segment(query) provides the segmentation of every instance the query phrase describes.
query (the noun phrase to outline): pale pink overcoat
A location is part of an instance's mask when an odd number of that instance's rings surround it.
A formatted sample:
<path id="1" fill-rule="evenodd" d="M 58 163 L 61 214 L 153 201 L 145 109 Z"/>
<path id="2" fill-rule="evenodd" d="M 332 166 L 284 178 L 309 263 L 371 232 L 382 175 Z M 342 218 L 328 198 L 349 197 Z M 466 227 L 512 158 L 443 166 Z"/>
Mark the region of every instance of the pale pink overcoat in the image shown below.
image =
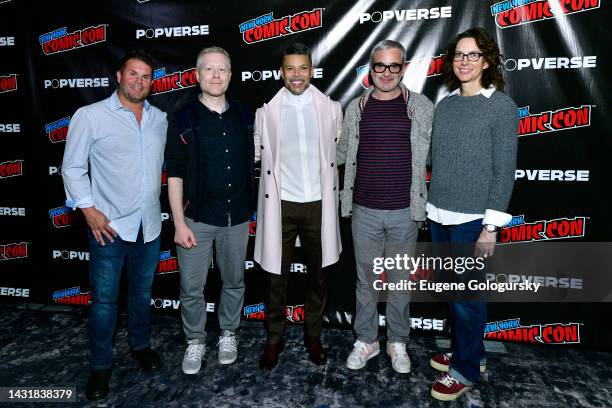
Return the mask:
<path id="1" fill-rule="evenodd" d="M 261 172 L 258 195 L 257 218 L 254 258 L 266 272 L 281 274 L 282 230 L 281 219 L 281 147 L 280 120 L 283 97 L 287 90 L 283 87 L 270 101 L 257 110 L 255 121 L 255 161 L 261 159 Z M 322 267 L 329 266 L 337 262 L 342 249 L 339 229 L 338 212 L 338 173 L 336 161 L 336 145 L 339 141 L 342 124 L 342 112 L 340 104 L 332 100 L 311 84 L 312 96 L 319 127 L 320 184 L 321 188 L 322 212 L 321 238 L 322 242 Z"/>

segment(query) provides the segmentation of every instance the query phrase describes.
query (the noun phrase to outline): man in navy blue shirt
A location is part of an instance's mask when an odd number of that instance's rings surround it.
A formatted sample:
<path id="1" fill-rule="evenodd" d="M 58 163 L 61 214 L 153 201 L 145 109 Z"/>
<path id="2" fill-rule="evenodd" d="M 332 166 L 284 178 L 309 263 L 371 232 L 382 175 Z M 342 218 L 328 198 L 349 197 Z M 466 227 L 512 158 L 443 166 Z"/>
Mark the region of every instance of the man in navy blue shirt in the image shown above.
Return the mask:
<path id="1" fill-rule="evenodd" d="M 231 364 L 237 359 L 238 331 L 244 296 L 244 269 L 248 240 L 248 224 L 253 211 L 252 186 L 253 143 L 249 133 L 248 115 L 240 103 L 228 101 L 225 96 L 231 77 L 231 63 L 228 53 L 220 47 L 207 47 L 198 54 L 196 76 L 202 91 L 193 101 L 174 115 L 170 122 L 166 152 L 169 199 L 173 215 L 179 265 L 181 313 L 187 346 L 182 365 L 184 374 L 196 374 L 200 369 L 205 350 L 206 306 L 203 293 L 215 243 L 217 265 L 221 272 L 222 286 L 218 312 L 221 333 L 218 345 L 218 359 L 220 364 Z"/>

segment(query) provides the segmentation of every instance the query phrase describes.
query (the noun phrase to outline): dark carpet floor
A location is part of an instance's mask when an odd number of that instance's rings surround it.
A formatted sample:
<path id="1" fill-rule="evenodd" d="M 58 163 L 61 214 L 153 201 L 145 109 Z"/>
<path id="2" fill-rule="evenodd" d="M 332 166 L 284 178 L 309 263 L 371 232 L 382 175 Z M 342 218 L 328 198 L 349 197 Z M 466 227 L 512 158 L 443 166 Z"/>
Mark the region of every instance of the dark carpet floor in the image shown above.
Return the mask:
<path id="1" fill-rule="evenodd" d="M 84 387 L 89 373 L 86 322 L 86 314 L 82 312 L 59 312 L 48 307 L 38 310 L 26 310 L 4 303 L 0 307 L 0 386 L 71 386 L 77 388 L 77 402 L 67 406 L 152 407 L 466 407 L 468 400 L 465 396 L 454 402 L 446 403 L 433 400 L 430 396 L 430 388 L 438 373 L 429 366 L 429 358 L 439 345 L 433 337 L 413 337 L 408 346 L 413 367 L 410 374 L 398 374 L 391 367 L 389 359 L 383 351 L 361 371 L 349 371 L 344 363 L 353 343 L 352 333 L 346 330 L 324 329 L 322 339 L 329 350 L 329 360 L 326 366 L 318 367 L 309 362 L 303 349 L 301 327 L 289 326 L 286 336 L 286 346 L 277 368 L 270 372 L 259 371 L 258 360 L 264 345 L 264 330 L 261 323 L 242 322 L 238 361 L 230 366 L 219 365 L 216 356 L 217 333 L 212 329 L 207 341 L 207 358 L 202 372 L 193 376 L 183 375 L 180 368 L 185 346 L 178 314 L 153 314 L 152 346 L 162 354 L 163 368 L 155 373 L 143 372 L 129 356 L 125 315 L 120 318 L 115 339 L 115 362 L 111 383 L 111 394 L 101 403 L 90 403 L 84 397 Z M 487 372 L 470 394 L 470 398 L 480 398 L 481 406 L 512 408 L 553 407 L 612 407 L 612 354 L 566 348 L 494 343 L 492 348 L 497 351 L 489 352 Z M 39 403 L 31 406 L 66 406 L 57 404 Z"/>

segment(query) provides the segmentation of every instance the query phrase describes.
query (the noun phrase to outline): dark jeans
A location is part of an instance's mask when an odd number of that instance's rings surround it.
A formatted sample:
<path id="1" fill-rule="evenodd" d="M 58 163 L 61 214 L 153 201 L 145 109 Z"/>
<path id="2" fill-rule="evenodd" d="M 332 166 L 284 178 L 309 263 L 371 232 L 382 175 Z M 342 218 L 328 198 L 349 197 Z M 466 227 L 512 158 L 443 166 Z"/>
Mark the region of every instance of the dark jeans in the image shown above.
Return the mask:
<path id="1" fill-rule="evenodd" d="M 128 295 L 127 299 L 129 335 L 128 342 L 131 349 L 135 351 L 149 347 L 150 308 L 151 296 L 151 288 L 155 271 L 159 261 L 160 253 L 160 237 L 148 243 L 144 243 L 141 226 L 136 242 L 123 241 L 118 235 L 112 243 L 106 241 L 104 246 L 100 245 L 89 231 L 90 253 L 89 271 L 92 290 L 92 301 L 89 322 L 89 333 L 91 353 L 91 369 L 107 369 L 111 367 L 113 359 L 112 346 L 112 339 L 116 327 L 117 313 L 117 301 L 121 271 L 126 260 L 127 262 Z"/>
<path id="2" fill-rule="evenodd" d="M 449 307 L 451 328 L 452 350 L 453 355 L 451 362 L 450 374 L 464 384 L 470 385 L 479 380 L 480 376 L 479 365 L 486 360 L 483 339 L 486 320 L 487 307 L 485 302 L 466 301 L 464 302 L 450 302 Z M 432 239 L 433 243 L 475 243 L 483 229 L 482 218 L 473 221 L 457 225 L 449 225 L 445 226 L 435 222 L 429 221 Z"/>
<path id="3" fill-rule="evenodd" d="M 301 249 L 305 257 L 306 265 L 306 274 L 304 330 L 306 335 L 316 337 L 320 335 L 322 314 L 326 305 L 327 291 L 325 277 L 322 272 L 321 223 L 321 201 L 300 203 L 281 201 L 282 225 L 282 242 L 281 275 L 268 273 L 268 280 L 266 302 L 266 314 L 267 342 L 273 344 L 279 344 L 282 340 L 286 323 L 286 311 L 287 289 L 293 253 L 297 236 L 300 235 Z"/>

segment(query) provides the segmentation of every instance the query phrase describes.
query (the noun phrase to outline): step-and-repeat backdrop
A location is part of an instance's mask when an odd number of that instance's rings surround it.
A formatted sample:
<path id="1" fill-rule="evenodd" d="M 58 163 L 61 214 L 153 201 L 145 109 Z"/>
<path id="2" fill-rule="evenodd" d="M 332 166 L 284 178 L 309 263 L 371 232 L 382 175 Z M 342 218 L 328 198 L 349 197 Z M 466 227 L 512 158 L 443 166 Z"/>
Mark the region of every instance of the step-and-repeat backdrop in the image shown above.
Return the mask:
<path id="1" fill-rule="evenodd" d="M 441 73 L 442 51 L 452 37 L 472 26 L 482 26 L 494 34 L 501 48 L 508 93 L 519 106 L 518 162 L 515 188 L 509 211 L 515 216 L 510 226 L 501 231 L 500 240 L 507 243 L 553 240 L 607 241 L 610 231 L 608 182 L 612 122 L 607 104 L 611 92 L 609 74 L 610 14 L 605 0 L 401 1 L 262 1 L 250 2 L 139 0 L 94 2 L 60 1 L 36 2 L 0 0 L 0 298 L 87 307 L 92 296 L 88 278 L 88 248 L 84 220 L 79 212 L 66 207 L 60 167 L 69 123 L 77 108 L 107 97 L 116 87 L 115 73 L 122 54 L 133 49 L 147 49 L 155 58 L 154 82 L 150 102 L 171 114 L 198 93 L 194 67 L 198 50 L 214 44 L 226 48 L 232 57 L 232 78 L 228 95 L 257 109 L 280 89 L 280 50 L 287 41 L 300 41 L 312 46 L 315 69 L 313 84 L 344 106 L 368 86 L 368 61 L 370 49 L 381 39 L 394 39 L 406 45 L 408 69 L 403 81 L 412 90 L 426 94 L 435 103 L 447 94 Z M 609 348 L 612 341 L 609 325 L 610 303 L 532 304 L 490 304 L 486 338 L 499 340 L 551 344 L 585 344 L 591 347 Z M 155 310 L 179 310 L 179 275 L 164 170 L 162 167 L 162 248 L 150 306 Z M 344 250 L 339 264 L 327 270 L 330 290 L 326 323 L 349 328 L 354 314 L 355 273 L 349 221 L 342 220 Z M 263 320 L 263 284 L 265 277 L 252 260 L 252 241 L 245 267 L 247 290 L 243 313 L 244 319 Z M 445 305 L 416 303 L 411 308 L 413 330 L 436 335 L 449 333 Z M 298 324 L 303 320 L 303 297 L 300 290 L 306 269 L 298 251 L 292 269 L 287 319 Z M 214 265 L 205 291 L 209 313 L 216 313 L 220 280 Z M 529 276 L 548 285 L 580 290 L 580 279 L 547 279 L 541 276 Z M 249 234 L 255 235 L 257 220 L 253 217 Z"/>

